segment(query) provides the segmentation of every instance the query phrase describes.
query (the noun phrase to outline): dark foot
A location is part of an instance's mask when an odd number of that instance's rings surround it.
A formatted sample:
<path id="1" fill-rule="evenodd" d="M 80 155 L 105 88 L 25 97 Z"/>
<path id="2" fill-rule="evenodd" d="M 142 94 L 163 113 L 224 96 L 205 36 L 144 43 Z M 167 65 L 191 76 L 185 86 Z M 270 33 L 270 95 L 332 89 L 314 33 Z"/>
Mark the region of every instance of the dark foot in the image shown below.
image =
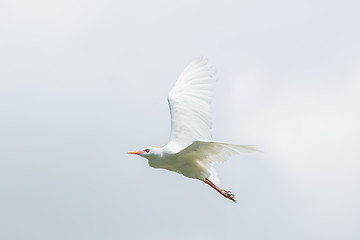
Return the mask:
<path id="1" fill-rule="evenodd" d="M 235 196 L 230 192 L 232 191 L 221 190 L 221 194 L 225 197 L 235 202 L 236 204 L 236 201 Z"/>

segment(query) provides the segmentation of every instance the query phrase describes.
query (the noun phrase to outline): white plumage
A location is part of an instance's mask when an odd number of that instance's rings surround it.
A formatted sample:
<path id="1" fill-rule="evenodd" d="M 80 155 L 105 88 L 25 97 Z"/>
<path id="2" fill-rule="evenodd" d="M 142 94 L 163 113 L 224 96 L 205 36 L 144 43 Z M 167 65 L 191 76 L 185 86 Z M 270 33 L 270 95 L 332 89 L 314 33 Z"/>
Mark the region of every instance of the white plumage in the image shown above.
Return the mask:
<path id="1" fill-rule="evenodd" d="M 200 139 L 207 140 L 211 140 L 211 127 L 212 123 L 211 118 L 211 107 L 210 105 L 213 98 L 215 85 L 217 79 L 214 71 L 205 58 L 201 58 L 188 65 L 181 74 L 175 85 L 169 94 L 168 99 L 171 116 L 171 128 L 170 143 L 174 142 L 183 148 L 189 145 L 194 141 Z"/>
<path id="2" fill-rule="evenodd" d="M 182 174 L 187 177 L 201 180 L 208 184 L 224 196 L 234 201 L 235 199 L 231 192 L 219 188 L 209 180 L 217 179 L 213 165 L 215 162 L 223 162 L 227 160 L 232 156 L 241 152 L 247 152 L 258 151 L 252 146 L 245 146 L 211 141 L 211 104 L 214 94 L 215 84 L 217 80 L 214 69 L 208 63 L 206 58 L 199 58 L 187 66 L 182 72 L 175 85 L 169 93 L 168 100 L 171 116 L 171 129 L 170 140 L 168 144 L 162 148 L 152 147 L 148 147 L 143 150 L 128 153 L 133 154 L 137 154 L 148 159 L 150 167 L 167 169 Z"/>

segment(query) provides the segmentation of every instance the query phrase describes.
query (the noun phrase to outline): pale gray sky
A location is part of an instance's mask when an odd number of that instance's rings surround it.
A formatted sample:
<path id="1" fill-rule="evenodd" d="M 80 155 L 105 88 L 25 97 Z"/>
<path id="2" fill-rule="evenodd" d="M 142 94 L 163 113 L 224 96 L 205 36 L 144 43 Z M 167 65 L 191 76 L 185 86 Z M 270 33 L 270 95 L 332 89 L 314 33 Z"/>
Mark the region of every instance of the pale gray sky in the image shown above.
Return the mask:
<path id="1" fill-rule="evenodd" d="M 122 239 L 277 239 L 359 239 L 360 165 L 360 58 L 360 1 L 176 1 L 16 1 L 4 0 L 0 4 L 0 237 L 5 240 Z M 151 145 L 165 145 L 169 136 L 170 121 L 166 97 L 181 71 L 192 60 L 201 55 L 207 56 L 218 72 L 219 80 L 213 106 L 213 135 L 215 140 L 244 144 L 257 144 L 264 152 L 236 157 L 217 168 L 223 187 L 232 191 L 239 200 L 235 205 L 201 182 L 170 172 L 150 168 L 145 159 L 126 155 L 127 151 Z"/>

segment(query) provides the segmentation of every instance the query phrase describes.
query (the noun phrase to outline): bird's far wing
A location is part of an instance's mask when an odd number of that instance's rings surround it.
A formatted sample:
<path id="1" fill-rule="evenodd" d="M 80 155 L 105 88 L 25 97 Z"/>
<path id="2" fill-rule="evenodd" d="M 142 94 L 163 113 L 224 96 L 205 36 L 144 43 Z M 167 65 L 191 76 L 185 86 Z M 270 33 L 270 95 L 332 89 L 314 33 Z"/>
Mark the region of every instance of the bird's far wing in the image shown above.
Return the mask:
<path id="1" fill-rule="evenodd" d="M 218 162 L 224 162 L 232 156 L 240 153 L 249 152 L 255 152 L 259 151 L 255 146 L 251 145 L 237 145 L 225 143 L 209 141 L 196 141 L 178 153 L 177 155 L 188 158 L 188 157 L 202 161 L 210 164 Z"/>
<path id="2" fill-rule="evenodd" d="M 214 93 L 214 85 L 217 80 L 212 66 L 208 64 L 206 58 L 199 58 L 187 66 L 183 71 L 169 94 L 168 99 L 171 116 L 171 131 L 169 144 L 174 144 L 182 149 L 189 145 L 197 139 L 211 140 L 211 127 L 212 123 L 211 118 L 210 106 Z"/>

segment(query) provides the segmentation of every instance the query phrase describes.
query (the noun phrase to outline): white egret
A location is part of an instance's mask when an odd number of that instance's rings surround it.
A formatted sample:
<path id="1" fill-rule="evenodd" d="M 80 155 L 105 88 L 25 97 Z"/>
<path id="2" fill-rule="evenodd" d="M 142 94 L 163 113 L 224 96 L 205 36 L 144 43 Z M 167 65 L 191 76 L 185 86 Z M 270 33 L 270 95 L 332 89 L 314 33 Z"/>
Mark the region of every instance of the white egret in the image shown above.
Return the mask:
<path id="1" fill-rule="evenodd" d="M 219 142 L 211 141 L 211 115 L 210 106 L 214 93 L 214 86 L 217 80 L 212 66 L 208 63 L 206 58 L 199 58 L 187 66 L 183 71 L 168 96 L 168 101 L 171 114 L 171 131 L 169 143 L 163 147 L 147 147 L 140 151 L 127 152 L 130 154 L 136 154 L 147 159 L 150 166 L 154 168 L 161 168 L 176 172 L 190 178 L 198 179 L 209 185 L 225 197 L 236 202 L 234 195 L 229 191 L 221 189 L 212 182 L 217 179 L 213 165 L 215 162 L 223 162 L 227 160 L 233 155 L 242 152 L 248 152 L 257 151 L 255 147 L 248 145 L 237 145 Z"/>

